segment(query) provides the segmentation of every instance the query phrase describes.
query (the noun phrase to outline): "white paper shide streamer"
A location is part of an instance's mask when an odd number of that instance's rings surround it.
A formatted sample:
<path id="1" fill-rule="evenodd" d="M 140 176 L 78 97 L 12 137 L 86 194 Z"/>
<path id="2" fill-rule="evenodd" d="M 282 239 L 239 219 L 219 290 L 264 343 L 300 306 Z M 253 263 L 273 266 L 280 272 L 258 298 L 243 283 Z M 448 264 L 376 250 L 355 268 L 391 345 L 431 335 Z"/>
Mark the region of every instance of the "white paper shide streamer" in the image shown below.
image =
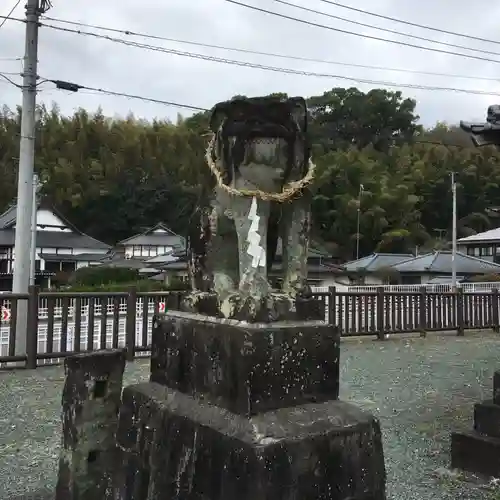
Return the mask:
<path id="1" fill-rule="evenodd" d="M 259 227 L 260 216 L 257 215 L 257 210 L 258 206 L 256 197 L 253 197 L 248 217 L 251 223 L 248 233 L 247 240 L 249 244 L 248 247 L 247 252 L 252 258 L 251 266 L 255 269 L 259 267 L 266 267 L 266 251 L 260 244 L 261 240 L 261 236 L 258 231 Z"/>

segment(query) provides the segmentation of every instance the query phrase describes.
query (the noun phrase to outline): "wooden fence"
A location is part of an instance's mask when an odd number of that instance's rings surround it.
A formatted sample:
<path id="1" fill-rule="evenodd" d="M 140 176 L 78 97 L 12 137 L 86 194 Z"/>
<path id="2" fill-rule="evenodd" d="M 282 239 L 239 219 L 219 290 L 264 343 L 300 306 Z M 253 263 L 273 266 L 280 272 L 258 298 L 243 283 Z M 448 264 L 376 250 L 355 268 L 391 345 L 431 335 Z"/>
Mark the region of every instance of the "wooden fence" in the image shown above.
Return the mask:
<path id="1" fill-rule="evenodd" d="M 133 289 L 118 293 L 65 293 L 61 292 L 39 293 L 37 287 L 32 287 L 28 294 L 0 294 L 0 367 L 9 367 L 14 363 L 33 369 L 40 365 L 57 362 L 69 354 L 119 346 L 126 346 L 129 360 L 149 353 L 151 340 L 151 327 L 153 314 L 170 309 L 178 309 L 183 292 L 168 292 L 138 293 Z M 325 320 L 339 326 L 343 336 L 375 336 L 380 339 L 400 333 L 419 332 L 422 336 L 431 331 L 456 331 L 458 335 L 463 335 L 466 329 L 488 329 L 499 330 L 499 294 L 497 289 L 487 292 L 467 293 L 460 289 L 456 292 L 435 293 L 427 291 L 424 286 L 417 292 L 389 292 L 380 287 L 376 292 L 339 292 L 333 286 L 326 292 L 317 292 L 313 294 L 323 304 L 325 311 Z M 17 314 L 27 313 L 28 332 L 25 353 L 15 353 Z"/>

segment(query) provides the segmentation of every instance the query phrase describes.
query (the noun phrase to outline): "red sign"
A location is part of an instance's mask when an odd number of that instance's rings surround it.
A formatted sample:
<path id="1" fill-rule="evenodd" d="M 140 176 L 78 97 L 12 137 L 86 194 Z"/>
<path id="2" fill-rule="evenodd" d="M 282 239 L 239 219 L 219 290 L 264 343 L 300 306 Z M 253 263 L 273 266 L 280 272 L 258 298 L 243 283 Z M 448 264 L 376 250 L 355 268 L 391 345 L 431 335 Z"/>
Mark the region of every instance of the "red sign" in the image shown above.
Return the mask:
<path id="1" fill-rule="evenodd" d="M 158 305 L 159 309 L 157 310 L 161 313 L 165 313 L 166 311 L 166 306 L 165 302 L 160 302 Z"/>
<path id="2" fill-rule="evenodd" d="M 1 310 L 1 320 L 5 322 L 6 322 L 10 321 L 11 317 L 11 313 L 10 309 L 4 308 L 6 307 L 2 307 Z"/>

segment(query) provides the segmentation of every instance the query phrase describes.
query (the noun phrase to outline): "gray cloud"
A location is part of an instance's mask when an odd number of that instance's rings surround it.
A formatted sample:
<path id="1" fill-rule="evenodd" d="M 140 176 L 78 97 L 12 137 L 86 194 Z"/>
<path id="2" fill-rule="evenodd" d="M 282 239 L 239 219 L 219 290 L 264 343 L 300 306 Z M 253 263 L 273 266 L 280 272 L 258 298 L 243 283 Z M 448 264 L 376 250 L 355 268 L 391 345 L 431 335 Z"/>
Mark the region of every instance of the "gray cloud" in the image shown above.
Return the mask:
<path id="1" fill-rule="evenodd" d="M 131 38 L 125 39 L 186 51 L 306 71 L 401 83 L 473 89 L 500 93 L 500 64 L 478 61 L 429 52 L 321 29 L 242 8 L 220 0 L 171 0 L 167 2 L 120 0 L 76 0 L 72 2 L 54 0 L 49 16 L 167 37 L 333 61 L 463 75 L 499 78 L 499 82 L 412 74 L 288 60 L 195 47 L 177 43 Z M 106 40 L 62 32 L 42 26 L 40 33 L 39 73 L 42 77 L 72 81 L 83 85 L 204 107 L 208 107 L 235 94 L 260 95 L 276 92 L 307 96 L 319 94 L 333 87 L 356 86 L 365 91 L 374 86 L 337 79 L 289 75 L 204 61 L 124 46 Z M 466 0 L 403 2 L 399 0 L 344 0 L 355 7 L 446 29 L 492 39 L 497 38 L 500 4 L 481 11 Z M 83 92 L 71 94 L 55 90 L 51 84 L 42 84 L 38 100 L 48 105 L 55 101 L 66 115 L 81 106 L 92 111 L 101 105 L 105 114 L 125 116 L 131 111 L 138 117 L 174 118 L 180 110 L 140 101 Z M 431 125 L 438 120 L 454 123 L 461 119 L 482 119 L 487 106 L 497 100 L 494 96 L 467 95 L 449 92 L 402 89 L 403 95 L 417 99 L 417 110 L 424 125 Z M 414 28 L 345 10 L 314 0 L 289 0 L 295 3 L 358 21 L 451 43 L 499 52 L 499 56 L 485 56 L 500 60 L 500 45 L 482 43 Z M 430 43 L 414 41 L 368 28 L 364 28 L 274 3 L 269 0 L 241 0 L 247 3 L 311 21 L 364 34 L 430 46 Z M 24 48 L 24 24 L 9 20 L 0 30 L 0 72 L 18 72 L 21 62 L 3 60 L 22 56 Z M 20 102 L 20 90 L 0 79 L 1 103 L 13 107 Z M 0 9 L 2 15 L 10 10 L 10 2 L 4 0 Z M 24 17 L 21 5 L 13 15 Z"/>

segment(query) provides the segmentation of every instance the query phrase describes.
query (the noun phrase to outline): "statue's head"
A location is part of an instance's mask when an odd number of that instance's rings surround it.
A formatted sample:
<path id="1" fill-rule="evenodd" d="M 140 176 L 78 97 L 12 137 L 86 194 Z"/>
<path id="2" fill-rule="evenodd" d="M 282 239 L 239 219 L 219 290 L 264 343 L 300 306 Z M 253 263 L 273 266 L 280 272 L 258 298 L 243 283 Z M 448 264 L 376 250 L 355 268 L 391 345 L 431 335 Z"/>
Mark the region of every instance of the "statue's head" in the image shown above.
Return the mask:
<path id="1" fill-rule="evenodd" d="M 307 166 L 309 157 L 309 150 L 307 142 L 307 106 L 303 97 L 283 98 L 271 97 L 239 98 L 217 104 L 213 109 L 210 124 L 211 130 L 216 136 L 215 151 L 222 164 L 226 183 L 229 184 L 237 179 L 247 181 L 258 189 L 278 191 L 293 177 L 300 177 Z"/>
<path id="2" fill-rule="evenodd" d="M 495 146 L 500 147 L 500 105 L 492 105 L 488 107 L 487 112 L 486 122 L 480 123 L 472 123 L 461 121 L 460 126 L 463 130 L 469 133 L 475 146 L 495 145 Z"/>

